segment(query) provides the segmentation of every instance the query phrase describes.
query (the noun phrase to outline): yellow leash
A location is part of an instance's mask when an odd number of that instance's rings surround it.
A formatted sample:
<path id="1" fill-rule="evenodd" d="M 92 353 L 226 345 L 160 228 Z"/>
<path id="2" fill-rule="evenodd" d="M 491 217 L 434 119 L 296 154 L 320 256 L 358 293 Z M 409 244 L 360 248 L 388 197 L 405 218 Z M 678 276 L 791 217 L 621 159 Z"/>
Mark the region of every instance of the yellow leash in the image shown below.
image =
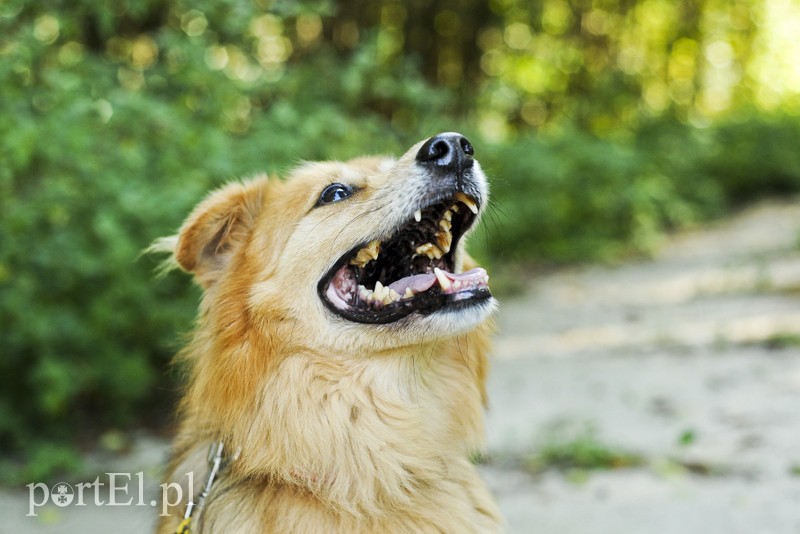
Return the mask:
<path id="1" fill-rule="evenodd" d="M 175 534 L 190 534 L 190 526 L 192 518 L 188 517 L 183 519 L 176 530 Z"/>

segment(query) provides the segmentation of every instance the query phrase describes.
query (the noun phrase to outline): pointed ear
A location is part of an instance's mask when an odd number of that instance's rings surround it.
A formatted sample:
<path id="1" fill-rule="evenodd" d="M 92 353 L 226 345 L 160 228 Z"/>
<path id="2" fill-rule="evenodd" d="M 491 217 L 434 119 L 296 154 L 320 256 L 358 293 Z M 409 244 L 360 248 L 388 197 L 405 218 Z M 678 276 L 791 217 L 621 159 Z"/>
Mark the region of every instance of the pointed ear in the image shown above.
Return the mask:
<path id="1" fill-rule="evenodd" d="M 215 282 L 235 252 L 245 240 L 263 206 L 266 183 L 266 177 L 251 181 L 242 183 L 231 183 L 212 193 L 196 207 L 181 227 L 174 246 L 174 258 L 181 268 L 194 274 L 201 287 L 207 288 Z"/>

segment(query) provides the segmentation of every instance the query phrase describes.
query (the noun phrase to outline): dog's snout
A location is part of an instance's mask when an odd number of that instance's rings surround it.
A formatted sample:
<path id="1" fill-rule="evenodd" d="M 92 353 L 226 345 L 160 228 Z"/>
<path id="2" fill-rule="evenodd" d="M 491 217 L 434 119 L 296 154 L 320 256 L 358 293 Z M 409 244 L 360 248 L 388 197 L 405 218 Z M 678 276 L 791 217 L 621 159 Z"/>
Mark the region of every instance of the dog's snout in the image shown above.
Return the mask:
<path id="1" fill-rule="evenodd" d="M 473 146 L 465 137 L 457 133 L 450 132 L 438 134 L 426 141 L 419 150 L 415 159 L 422 164 L 450 171 L 459 172 L 472 167 L 474 151 Z"/>

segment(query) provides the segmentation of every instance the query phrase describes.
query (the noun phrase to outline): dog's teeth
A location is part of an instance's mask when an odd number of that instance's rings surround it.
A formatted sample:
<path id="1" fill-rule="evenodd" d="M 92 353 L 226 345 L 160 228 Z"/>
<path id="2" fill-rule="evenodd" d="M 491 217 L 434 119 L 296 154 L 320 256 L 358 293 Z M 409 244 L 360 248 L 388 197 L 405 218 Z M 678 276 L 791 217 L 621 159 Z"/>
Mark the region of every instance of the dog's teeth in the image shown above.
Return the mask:
<path id="1" fill-rule="evenodd" d="M 357 255 L 350 262 L 350 264 L 360 267 L 364 267 L 370 261 L 377 259 L 379 255 L 381 242 L 378 240 L 374 240 L 358 251 Z"/>
<path id="2" fill-rule="evenodd" d="M 388 288 L 385 292 L 385 296 L 383 297 L 382 302 L 385 306 L 400 299 L 400 295 L 393 289 Z"/>
<path id="3" fill-rule="evenodd" d="M 477 215 L 479 210 L 476 203 L 468 196 L 461 192 L 455 194 L 455 198 L 467 206 L 473 213 Z"/>
<path id="4" fill-rule="evenodd" d="M 421 210 L 419 209 L 415 211 L 414 215 L 415 221 L 419 223 L 421 220 Z"/>
<path id="5" fill-rule="evenodd" d="M 442 289 L 445 290 L 449 289 L 451 285 L 451 282 L 446 276 L 442 270 L 438 268 L 434 268 L 434 273 Z"/>
<path id="6" fill-rule="evenodd" d="M 372 259 L 377 259 L 379 255 L 381 243 L 379 240 L 373 240 L 368 247 L 368 251 L 370 252 Z"/>
<path id="7" fill-rule="evenodd" d="M 399 294 L 395 291 L 384 285 L 379 281 L 377 281 L 375 286 L 373 298 L 375 302 L 384 304 L 388 304 L 394 301 L 399 299 Z M 394 294 L 396 298 L 393 297 Z"/>
<path id="8" fill-rule="evenodd" d="M 380 281 L 377 281 L 375 285 L 374 291 L 374 299 L 377 301 L 382 301 L 385 295 L 385 288 L 381 283 Z"/>
<path id="9" fill-rule="evenodd" d="M 451 223 L 449 221 L 443 219 L 439 223 L 440 228 L 444 231 L 437 232 L 437 239 L 440 249 L 445 253 L 449 252 L 451 247 L 452 241 L 452 235 L 450 231 L 451 227 Z"/>
<path id="10" fill-rule="evenodd" d="M 452 219 L 452 214 L 451 210 L 446 210 L 443 216 L 443 219 L 447 221 L 451 221 Z"/>
<path id="11" fill-rule="evenodd" d="M 402 298 L 406 299 L 411 298 L 413 298 L 415 294 L 413 290 L 409 287 L 407 287 L 404 294 Z"/>
<path id="12" fill-rule="evenodd" d="M 437 232 L 437 238 L 440 250 L 444 253 L 449 252 L 451 247 L 452 241 L 452 236 L 450 232 Z"/>
<path id="13" fill-rule="evenodd" d="M 364 300 L 369 300 L 370 294 L 371 296 L 372 291 L 368 290 L 365 286 L 359 284 L 358 288 L 359 296 Z"/>
<path id="14" fill-rule="evenodd" d="M 415 251 L 417 255 L 428 255 L 428 254 L 430 250 L 434 245 L 430 243 L 426 243 L 426 244 L 421 245 L 416 248 Z"/>
<path id="15" fill-rule="evenodd" d="M 374 298 L 374 292 L 368 289 L 362 285 L 359 285 L 359 295 L 364 302 L 369 303 L 373 302 Z"/>
<path id="16" fill-rule="evenodd" d="M 420 255 L 424 255 L 431 259 L 440 259 L 445 253 L 440 248 L 435 245 L 431 243 L 427 243 L 416 248 L 416 254 Z"/>
<path id="17" fill-rule="evenodd" d="M 458 213 L 460 209 L 458 205 L 454 204 L 450 209 L 451 212 Z"/>

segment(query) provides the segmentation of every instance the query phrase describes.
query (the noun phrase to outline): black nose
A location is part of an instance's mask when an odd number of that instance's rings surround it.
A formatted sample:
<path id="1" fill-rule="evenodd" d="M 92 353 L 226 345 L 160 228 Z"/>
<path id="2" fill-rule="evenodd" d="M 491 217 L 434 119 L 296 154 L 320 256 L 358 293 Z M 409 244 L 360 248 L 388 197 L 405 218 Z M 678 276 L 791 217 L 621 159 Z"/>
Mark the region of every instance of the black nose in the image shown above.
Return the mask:
<path id="1" fill-rule="evenodd" d="M 451 171 L 459 172 L 472 167 L 474 150 L 471 144 L 465 137 L 457 133 L 449 132 L 439 134 L 431 138 L 423 144 L 416 156 L 416 160 L 423 164 Z"/>

